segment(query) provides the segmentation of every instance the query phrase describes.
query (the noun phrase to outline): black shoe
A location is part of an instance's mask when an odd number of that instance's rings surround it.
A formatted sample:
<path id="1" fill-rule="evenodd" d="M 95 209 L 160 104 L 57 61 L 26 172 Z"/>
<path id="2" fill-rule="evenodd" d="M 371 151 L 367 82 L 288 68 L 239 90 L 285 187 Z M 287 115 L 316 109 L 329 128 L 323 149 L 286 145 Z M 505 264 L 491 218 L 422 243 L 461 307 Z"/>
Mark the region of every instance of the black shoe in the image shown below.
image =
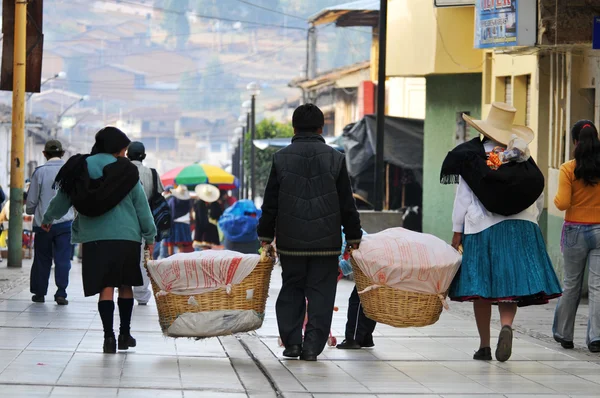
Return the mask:
<path id="1" fill-rule="evenodd" d="M 45 303 L 45 297 L 41 295 L 33 295 L 32 297 L 32 301 L 36 303 Z"/>
<path id="2" fill-rule="evenodd" d="M 105 337 L 104 341 L 103 350 L 104 353 L 113 354 L 117 353 L 117 343 L 115 338 L 114 335 L 109 337 Z"/>
<path id="3" fill-rule="evenodd" d="M 55 297 L 55 302 L 56 300 L 57 305 L 62 305 L 60 306 L 68 305 L 69 303 L 67 299 L 63 297 Z"/>
<path id="4" fill-rule="evenodd" d="M 285 357 L 292 358 L 298 358 L 302 353 L 302 346 L 300 345 L 289 345 L 291 346 L 286 347 L 283 353 L 284 358 Z"/>
<path id="5" fill-rule="evenodd" d="M 559 338 L 555 336 L 554 338 L 556 342 L 560 343 L 561 346 L 565 349 L 572 349 L 574 348 L 574 344 L 573 341 L 568 341 L 561 338 Z"/>
<path id="6" fill-rule="evenodd" d="M 593 341 L 595 342 L 591 342 L 588 346 L 589 351 L 593 353 L 600 353 L 600 341 Z"/>
<path id="7" fill-rule="evenodd" d="M 309 352 L 303 351 L 300 357 L 301 360 L 306 361 L 317 361 L 317 355 Z"/>
<path id="8" fill-rule="evenodd" d="M 511 326 L 506 325 L 502 327 L 498 340 L 498 344 L 495 355 L 497 360 L 501 362 L 505 362 L 511 357 L 512 353 L 512 349 L 513 331 Z"/>
<path id="9" fill-rule="evenodd" d="M 476 360 L 491 361 L 492 359 L 491 348 L 489 347 L 483 347 L 485 348 L 481 348 L 474 354 L 473 359 Z"/>
<path id="10" fill-rule="evenodd" d="M 361 344 L 361 347 L 364 348 L 372 348 L 375 346 L 372 335 L 365 337 L 365 338 Z"/>
<path id="11" fill-rule="evenodd" d="M 136 347 L 137 342 L 136 341 L 131 335 L 119 335 L 118 342 L 118 349 L 121 350 L 127 350 L 127 349 Z"/>
<path id="12" fill-rule="evenodd" d="M 359 343 L 354 340 L 345 339 L 345 340 L 336 347 L 337 349 L 346 350 L 357 350 L 362 348 L 362 347 Z"/>

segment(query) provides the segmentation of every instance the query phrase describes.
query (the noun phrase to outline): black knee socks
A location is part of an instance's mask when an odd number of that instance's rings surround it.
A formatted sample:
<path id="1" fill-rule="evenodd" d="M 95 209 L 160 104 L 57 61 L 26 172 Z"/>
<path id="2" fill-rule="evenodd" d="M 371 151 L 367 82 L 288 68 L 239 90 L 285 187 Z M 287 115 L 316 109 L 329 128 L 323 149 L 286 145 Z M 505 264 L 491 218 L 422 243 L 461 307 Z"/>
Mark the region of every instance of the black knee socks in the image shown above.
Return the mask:
<path id="1" fill-rule="evenodd" d="M 134 298 L 118 298 L 118 303 L 120 315 L 120 335 L 129 336 L 130 334 L 130 327 L 132 314 L 134 303 Z"/>
<path id="2" fill-rule="evenodd" d="M 113 300 L 98 301 L 98 308 L 102 322 L 104 330 L 104 334 L 105 338 L 109 337 L 114 336 L 113 325 L 113 319 L 115 306 Z"/>

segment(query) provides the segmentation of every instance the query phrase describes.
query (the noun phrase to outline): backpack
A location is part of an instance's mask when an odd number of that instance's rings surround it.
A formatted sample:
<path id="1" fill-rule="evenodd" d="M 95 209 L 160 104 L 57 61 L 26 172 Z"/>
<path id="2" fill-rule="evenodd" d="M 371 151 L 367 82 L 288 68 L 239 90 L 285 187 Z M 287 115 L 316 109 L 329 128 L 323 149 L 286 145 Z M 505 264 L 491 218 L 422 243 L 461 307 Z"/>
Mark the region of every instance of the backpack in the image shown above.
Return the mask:
<path id="1" fill-rule="evenodd" d="M 159 193 L 157 189 L 158 185 L 158 176 L 155 169 L 151 169 L 153 177 L 154 191 L 152 196 L 149 200 L 149 203 L 157 230 L 156 242 L 159 242 L 164 239 L 169 237 L 172 223 L 172 219 L 171 210 L 166 200 L 161 193 Z"/>

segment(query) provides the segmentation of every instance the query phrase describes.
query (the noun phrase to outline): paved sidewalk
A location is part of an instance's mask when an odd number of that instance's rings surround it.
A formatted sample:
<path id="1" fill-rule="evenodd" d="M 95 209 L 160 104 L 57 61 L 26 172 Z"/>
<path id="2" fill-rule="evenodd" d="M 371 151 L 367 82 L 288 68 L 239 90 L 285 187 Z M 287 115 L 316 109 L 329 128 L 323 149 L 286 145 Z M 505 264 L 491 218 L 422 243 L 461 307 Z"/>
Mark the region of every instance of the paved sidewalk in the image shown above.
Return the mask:
<path id="1" fill-rule="evenodd" d="M 81 286 L 80 264 L 74 262 L 69 292 L 71 305 L 59 308 L 52 301 L 42 305 L 31 303 L 27 285 L 21 285 L 0 294 L 0 397 L 129 397 L 186 398 L 209 397 L 378 397 L 527 397 L 531 396 L 558 397 L 598 397 L 600 393 L 600 355 L 592 355 L 582 349 L 567 351 L 548 340 L 547 322 L 551 317 L 553 305 L 522 310 L 517 316 L 519 322 L 518 330 L 528 331 L 539 339 L 516 332 L 514 355 L 508 363 L 472 361 L 471 356 L 479 343 L 469 304 L 454 304 L 436 325 L 425 328 L 397 329 L 381 325 L 376 329 L 375 349 L 349 352 L 328 347 L 318 363 L 282 359 L 278 345 L 274 306 L 280 283 L 279 270 L 275 269 L 265 325 L 257 333 L 200 341 L 164 338 L 160 333 L 155 306 L 135 307 L 133 319 L 133 333 L 138 341 L 138 348 L 115 355 L 102 355 L 102 327 L 96 308 L 96 298 L 84 299 Z M 334 317 L 334 334 L 341 340 L 351 282 L 341 281 L 338 293 L 339 312 Z M 578 326 L 578 345 L 582 344 L 583 326 Z M 582 310 L 581 321 L 586 320 Z"/>

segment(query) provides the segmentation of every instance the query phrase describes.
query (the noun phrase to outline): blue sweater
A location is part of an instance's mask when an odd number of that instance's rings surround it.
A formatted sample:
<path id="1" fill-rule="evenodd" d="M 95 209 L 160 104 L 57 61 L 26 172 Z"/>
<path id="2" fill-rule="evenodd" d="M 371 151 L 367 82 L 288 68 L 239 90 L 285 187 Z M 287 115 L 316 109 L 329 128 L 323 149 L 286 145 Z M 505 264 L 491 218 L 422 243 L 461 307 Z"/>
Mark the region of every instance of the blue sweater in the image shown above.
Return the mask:
<path id="1" fill-rule="evenodd" d="M 149 205 L 141 183 L 138 183 L 116 207 L 99 217 L 87 217 L 79 213 L 72 224 L 72 243 L 83 243 L 106 240 L 122 240 L 138 242 L 142 242 L 142 238 L 147 244 L 153 244 L 157 232 Z M 43 224 L 49 224 L 65 215 L 72 206 L 70 199 L 61 189 L 50 204 L 44 216 Z M 116 161 L 114 156 L 107 154 L 97 154 L 87 158 L 88 171 L 91 179 L 97 179 L 102 176 L 104 167 Z"/>

